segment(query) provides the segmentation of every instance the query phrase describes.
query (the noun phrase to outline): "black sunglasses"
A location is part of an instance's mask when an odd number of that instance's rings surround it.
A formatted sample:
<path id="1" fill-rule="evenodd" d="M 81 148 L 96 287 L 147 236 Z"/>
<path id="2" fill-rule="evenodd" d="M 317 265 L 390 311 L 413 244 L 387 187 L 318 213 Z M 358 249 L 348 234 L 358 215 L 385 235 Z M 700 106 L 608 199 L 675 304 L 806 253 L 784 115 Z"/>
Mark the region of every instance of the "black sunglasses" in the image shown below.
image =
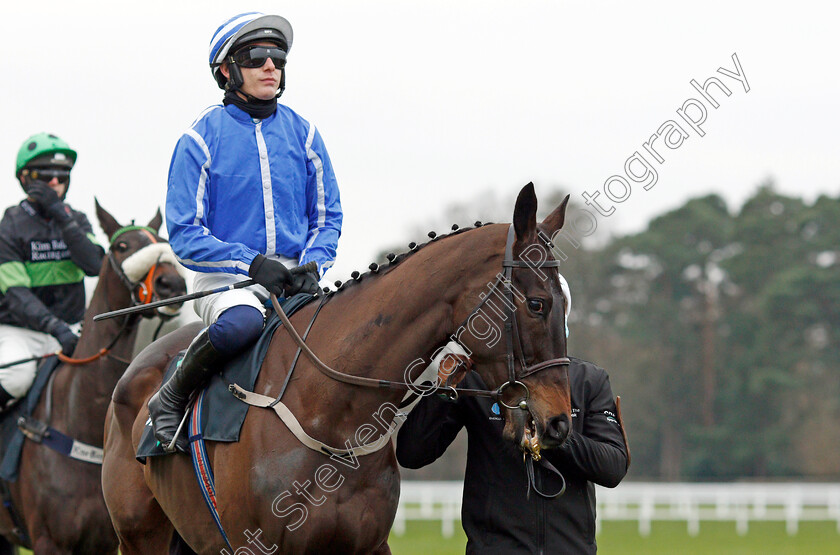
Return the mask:
<path id="1" fill-rule="evenodd" d="M 68 184 L 70 179 L 70 170 L 66 169 L 46 168 L 34 168 L 29 170 L 29 176 L 32 180 L 41 182 L 48 183 L 54 178 L 57 178 L 59 184 Z"/>
<path id="2" fill-rule="evenodd" d="M 254 46 L 249 47 L 245 47 L 239 50 L 231 56 L 230 61 L 240 66 L 247 68 L 261 68 L 265 63 L 269 57 L 277 69 L 281 69 L 286 65 L 286 51 L 276 47 Z"/>

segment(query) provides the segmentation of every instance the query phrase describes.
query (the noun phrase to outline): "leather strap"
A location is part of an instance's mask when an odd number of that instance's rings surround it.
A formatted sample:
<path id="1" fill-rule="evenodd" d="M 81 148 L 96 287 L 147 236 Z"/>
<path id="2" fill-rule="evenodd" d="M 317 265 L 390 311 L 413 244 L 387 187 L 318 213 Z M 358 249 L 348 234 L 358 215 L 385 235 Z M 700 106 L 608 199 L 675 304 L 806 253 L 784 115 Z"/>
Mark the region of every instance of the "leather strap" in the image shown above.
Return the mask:
<path id="1" fill-rule="evenodd" d="M 31 417 L 21 416 L 17 422 L 18 427 L 25 436 L 32 441 L 43 445 L 63 455 L 76 460 L 101 465 L 103 460 L 103 449 L 79 441 Z"/>
<path id="2" fill-rule="evenodd" d="M 392 389 L 409 391 L 413 388 L 404 382 L 399 382 L 352 375 L 332 369 L 320 360 L 299 335 L 280 306 L 275 295 L 271 295 L 271 302 L 285 328 L 293 340 L 319 371 L 328 377 L 337 381 L 354 385 L 384 389 Z M 453 389 L 446 391 L 457 391 L 454 397 L 461 396 L 481 396 L 498 399 L 498 391 L 466 389 Z"/>
<path id="3" fill-rule="evenodd" d="M 564 495 L 566 488 L 566 482 L 561 472 L 543 457 L 538 460 L 539 464 L 561 478 L 563 484 L 560 490 L 552 494 L 547 494 L 537 488 L 535 480 L 534 460 L 532 457 L 528 457 L 523 452 L 523 457 L 526 470 L 526 478 L 528 482 L 528 489 L 526 493 L 526 499 L 529 499 L 531 488 L 541 497 L 548 499 L 552 499 Z"/>
<path id="4" fill-rule="evenodd" d="M 283 383 L 279 394 L 276 399 L 278 403 L 282 398 L 290 382 L 293 373 L 296 367 L 296 364 L 300 356 L 302 350 L 299 346 L 298 349 L 293 360 L 288 373 Z M 302 339 L 304 342 L 307 338 L 311 329 L 314 324 L 321 309 L 327 301 L 329 297 L 325 296 L 322 296 L 309 324 L 303 335 Z"/>
<path id="5" fill-rule="evenodd" d="M 359 456 L 375 453 L 390 443 L 391 434 L 384 434 L 376 441 L 363 445 L 346 448 L 338 448 L 330 446 L 313 438 L 305 432 L 297 419 L 283 402 L 270 397 L 246 391 L 236 384 L 231 384 L 229 388 L 232 394 L 238 399 L 252 406 L 272 409 L 291 432 L 301 443 L 311 449 L 325 454 L 329 456 L 336 456 L 344 458 L 353 459 Z"/>

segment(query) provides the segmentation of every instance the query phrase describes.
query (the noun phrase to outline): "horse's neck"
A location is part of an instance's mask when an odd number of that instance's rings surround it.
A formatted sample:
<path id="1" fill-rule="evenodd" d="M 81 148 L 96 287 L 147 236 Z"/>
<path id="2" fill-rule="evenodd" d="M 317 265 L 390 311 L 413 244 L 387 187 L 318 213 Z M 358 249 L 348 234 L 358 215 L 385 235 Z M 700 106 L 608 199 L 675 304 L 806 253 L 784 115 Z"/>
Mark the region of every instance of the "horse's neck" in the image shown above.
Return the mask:
<path id="1" fill-rule="evenodd" d="M 350 337 L 358 337 L 357 341 L 344 341 L 342 351 L 356 359 L 377 361 L 370 376 L 381 379 L 402 380 L 405 368 L 418 357 L 424 357 L 450 340 L 455 332 L 455 319 L 465 317 L 459 313 L 474 308 L 464 303 L 479 302 L 478 294 L 485 283 L 490 283 L 501 268 L 501 254 L 504 243 L 502 236 L 487 228 L 474 230 L 462 237 L 454 237 L 429 245 L 406 259 L 385 275 L 371 278 L 366 288 L 361 283 L 359 294 L 336 295 L 333 313 L 344 314 L 343 320 Z M 362 359 L 358 353 L 368 356 Z"/>
<path id="2" fill-rule="evenodd" d="M 137 333 L 137 322 L 131 322 L 124 328 L 124 316 L 94 323 L 92 316 L 131 304 L 129 294 L 122 285 L 111 276 L 101 275 L 85 316 L 82 333 L 73 358 L 82 359 L 96 355 L 102 349 L 114 342 L 106 355 L 91 362 L 79 365 L 64 364 L 57 372 L 53 393 L 53 422 L 81 441 L 90 441 L 101 446 L 105 414 L 113 390 L 131 358 Z"/>
<path id="3" fill-rule="evenodd" d="M 323 354 L 322 360 L 330 366 L 345 373 L 404 383 L 408 373 L 414 378 L 427 366 L 434 351 L 448 342 L 455 331 L 454 317 L 465 309 L 465 291 L 474 291 L 476 305 L 478 301 L 477 295 L 485 281 L 489 281 L 502 266 L 498 254 L 504 245 L 490 236 L 485 245 L 478 242 L 470 249 L 430 245 L 402 262 L 387 274 L 371 278 L 334 297 L 324 307 L 319 318 L 325 324 L 314 328 L 311 343 L 316 354 Z M 306 396 L 318 394 L 329 400 L 330 409 L 351 428 L 357 424 L 349 422 L 348 414 L 371 416 L 386 403 L 397 404 L 406 391 L 353 386 L 315 376 L 308 389 L 303 383 L 296 400 L 304 407 Z"/>

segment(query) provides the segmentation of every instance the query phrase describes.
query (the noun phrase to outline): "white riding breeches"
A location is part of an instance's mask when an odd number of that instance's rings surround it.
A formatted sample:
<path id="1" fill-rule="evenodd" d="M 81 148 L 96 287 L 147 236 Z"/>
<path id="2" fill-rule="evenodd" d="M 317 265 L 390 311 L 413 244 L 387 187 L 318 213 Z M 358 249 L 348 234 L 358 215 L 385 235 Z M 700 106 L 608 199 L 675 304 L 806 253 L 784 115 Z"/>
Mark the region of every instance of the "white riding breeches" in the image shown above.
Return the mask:
<path id="1" fill-rule="evenodd" d="M 61 346 L 55 338 L 48 334 L 32 330 L 6 325 L 0 325 L 0 365 L 19 360 L 54 353 L 60 350 Z M 22 398 L 28 391 L 35 377 L 38 361 L 35 360 L 0 369 L 0 384 L 13 398 Z"/>
<path id="2" fill-rule="evenodd" d="M 265 314 L 265 307 L 264 303 L 269 297 L 268 291 L 260 285 L 254 285 L 246 288 L 232 290 L 196 299 L 194 305 L 195 312 L 202 320 L 206 326 L 213 324 L 225 310 L 239 305 L 253 306 Z M 234 284 L 249 278 L 244 276 L 218 272 L 211 273 L 196 273 L 193 280 L 193 291 L 204 291 Z M 273 258 L 281 261 L 285 266 L 290 268 L 296 266 L 298 261 L 284 257 L 274 256 Z"/>

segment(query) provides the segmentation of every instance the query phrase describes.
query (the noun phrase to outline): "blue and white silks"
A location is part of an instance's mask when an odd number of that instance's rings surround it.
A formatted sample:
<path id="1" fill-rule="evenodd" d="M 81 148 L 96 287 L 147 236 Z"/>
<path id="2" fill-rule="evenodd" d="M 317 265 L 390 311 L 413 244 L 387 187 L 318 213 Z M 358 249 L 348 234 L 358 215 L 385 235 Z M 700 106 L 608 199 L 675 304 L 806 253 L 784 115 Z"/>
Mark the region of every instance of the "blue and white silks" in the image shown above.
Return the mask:
<path id="1" fill-rule="evenodd" d="M 237 107 L 216 105 L 204 111 L 177 143 L 170 165 L 166 209 L 166 218 L 170 243 L 180 262 L 189 269 L 199 272 L 220 272 L 247 275 L 249 266 L 257 254 L 274 255 L 298 260 L 299 264 L 316 261 L 321 276 L 334 262 L 343 217 L 337 183 L 325 145 L 315 127 L 284 105 L 278 104 L 276 113 L 263 120 L 255 119 Z"/>

